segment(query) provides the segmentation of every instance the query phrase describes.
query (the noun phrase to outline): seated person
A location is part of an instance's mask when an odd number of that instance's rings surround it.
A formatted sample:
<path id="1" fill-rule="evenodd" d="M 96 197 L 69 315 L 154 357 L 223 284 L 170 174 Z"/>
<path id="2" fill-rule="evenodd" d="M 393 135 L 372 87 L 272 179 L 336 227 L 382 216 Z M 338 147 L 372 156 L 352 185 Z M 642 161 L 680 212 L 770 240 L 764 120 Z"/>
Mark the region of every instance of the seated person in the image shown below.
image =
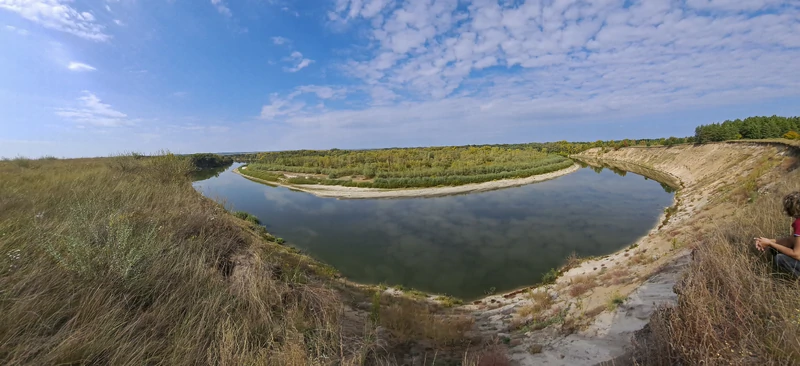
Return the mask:
<path id="1" fill-rule="evenodd" d="M 800 277 L 800 192 L 793 192 L 784 197 L 783 202 L 784 210 L 786 214 L 794 219 L 792 226 L 792 236 L 776 239 L 771 239 L 760 237 L 756 239 L 755 245 L 758 250 L 763 251 L 770 247 L 777 252 L 774 259 L 775 264 L 782 270 L 787 271 L 796 277 Z"/>

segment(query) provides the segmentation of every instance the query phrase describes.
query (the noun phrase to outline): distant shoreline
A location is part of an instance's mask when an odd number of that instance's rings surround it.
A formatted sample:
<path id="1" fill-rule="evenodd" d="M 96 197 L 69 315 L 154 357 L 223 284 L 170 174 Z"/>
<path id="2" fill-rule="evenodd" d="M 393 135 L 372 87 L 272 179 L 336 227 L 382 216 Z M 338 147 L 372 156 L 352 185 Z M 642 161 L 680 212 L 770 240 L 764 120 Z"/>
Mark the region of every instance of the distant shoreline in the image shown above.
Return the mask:
<path id="1" fill-rule="evenodd" d="M 506 179 L 455 186 L 450 186 L 418 188 L 385 189 L 336 186 L 330 185 L 295 185 L 263 180 L 240 173 L 239 168 L 233 169 L 234 173 L 250 180 L 274 186 L 280 186 L 312 194 L 319 197 L 346 199 L 376 199 L 413 198 L 436 197 L 488 191 L 519 186 L 552 179 L 572 173 L 579 169 L 580 165 L 576 163 L 569 167 L 552 172 L 522 178 Z"/>

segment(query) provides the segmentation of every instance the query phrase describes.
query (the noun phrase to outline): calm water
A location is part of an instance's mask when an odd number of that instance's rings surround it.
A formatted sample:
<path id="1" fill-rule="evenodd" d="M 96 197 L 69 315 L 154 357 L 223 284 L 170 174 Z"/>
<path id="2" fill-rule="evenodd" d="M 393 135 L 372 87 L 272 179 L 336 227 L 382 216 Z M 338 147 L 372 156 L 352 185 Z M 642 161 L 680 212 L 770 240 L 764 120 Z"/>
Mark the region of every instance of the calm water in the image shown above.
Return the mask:
<path id="1" fill-rule="evenodd" d="M 334 266 L 349 279 L 365 283 L 385 283 L 472 299 L 493 290 L 499 292 L 537 283 L 544 272 L 563 263 L 570 253 L 575 252 L 581 257 L 609 254 L 629 245 L 652 228 L 665 207 L 671 204 L 672 194 L 658 183 L 635 174 L 589 167 L 550 181 L 489 192 L 445 197 L 390 200 L 337 200 L 253 182 L 231 172 L 239 163 L 217 175 L 194 183 L 197 190 L 235 210 L 243 210 L 258 216 L 270 232 L 314 257 Z"/>

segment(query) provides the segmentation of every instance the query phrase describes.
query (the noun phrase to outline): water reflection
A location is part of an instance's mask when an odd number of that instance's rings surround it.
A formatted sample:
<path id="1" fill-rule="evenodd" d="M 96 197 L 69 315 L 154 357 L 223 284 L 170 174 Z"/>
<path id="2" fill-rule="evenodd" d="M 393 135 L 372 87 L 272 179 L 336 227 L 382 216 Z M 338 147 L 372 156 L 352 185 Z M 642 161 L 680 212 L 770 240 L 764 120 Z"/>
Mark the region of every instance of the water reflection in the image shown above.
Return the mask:
<path id="1" fill-rule="evenodd" d="M 192 173 L 192 181 L 200 181 L 215 177 L 217 177 L 222 173 L 226 171 L 231 165 L 223 167 L 215 168 L 209 168 L 197 170 Z"/>
<path id="2" fill-rule="evenodd" d="M 557 179 L 526 186 L 468 195 L 420 199 L 386 200 L 336 200 L 259 184 L 226 171 L 213 178 L 195 183 L 196 187 L 207 196 L 258 216 L 271 232 L 315 257 L 336 267 L 347 277 L 358 282 L 396 284 L 467 298 L 476 298 L 492 288 L 502 291 L 538 282 L 544 272 L 560 265 L 571 252 L 582 256 L 605 255 L 628 245 L 654 226 L 663 208 L 671 204 L 671 195 L 658 182 L 632 178 L 634 174 L 592 167 Z"/>

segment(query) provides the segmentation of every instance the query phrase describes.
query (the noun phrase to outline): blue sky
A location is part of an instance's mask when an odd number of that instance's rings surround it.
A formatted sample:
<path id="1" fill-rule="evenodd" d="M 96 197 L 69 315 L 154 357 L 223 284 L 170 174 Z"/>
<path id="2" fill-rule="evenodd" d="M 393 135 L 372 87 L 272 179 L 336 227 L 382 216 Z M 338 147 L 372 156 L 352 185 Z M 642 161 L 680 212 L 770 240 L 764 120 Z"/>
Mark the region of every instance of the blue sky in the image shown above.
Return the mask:
<path id="1" fill-rule="evenodd" d="M 532 0 L 148 0 L 0 0 L 0 156 L 101 156 L 132 151 L 151 153 L 165 148 L 174 152 L 281 150 L 307 148 L 354 148 L 658 137 L 691 135 L 697 124 L 762 114 L 800 115 L 800 2 L 776 0 L 600 0 L 596 1 Z"/>

